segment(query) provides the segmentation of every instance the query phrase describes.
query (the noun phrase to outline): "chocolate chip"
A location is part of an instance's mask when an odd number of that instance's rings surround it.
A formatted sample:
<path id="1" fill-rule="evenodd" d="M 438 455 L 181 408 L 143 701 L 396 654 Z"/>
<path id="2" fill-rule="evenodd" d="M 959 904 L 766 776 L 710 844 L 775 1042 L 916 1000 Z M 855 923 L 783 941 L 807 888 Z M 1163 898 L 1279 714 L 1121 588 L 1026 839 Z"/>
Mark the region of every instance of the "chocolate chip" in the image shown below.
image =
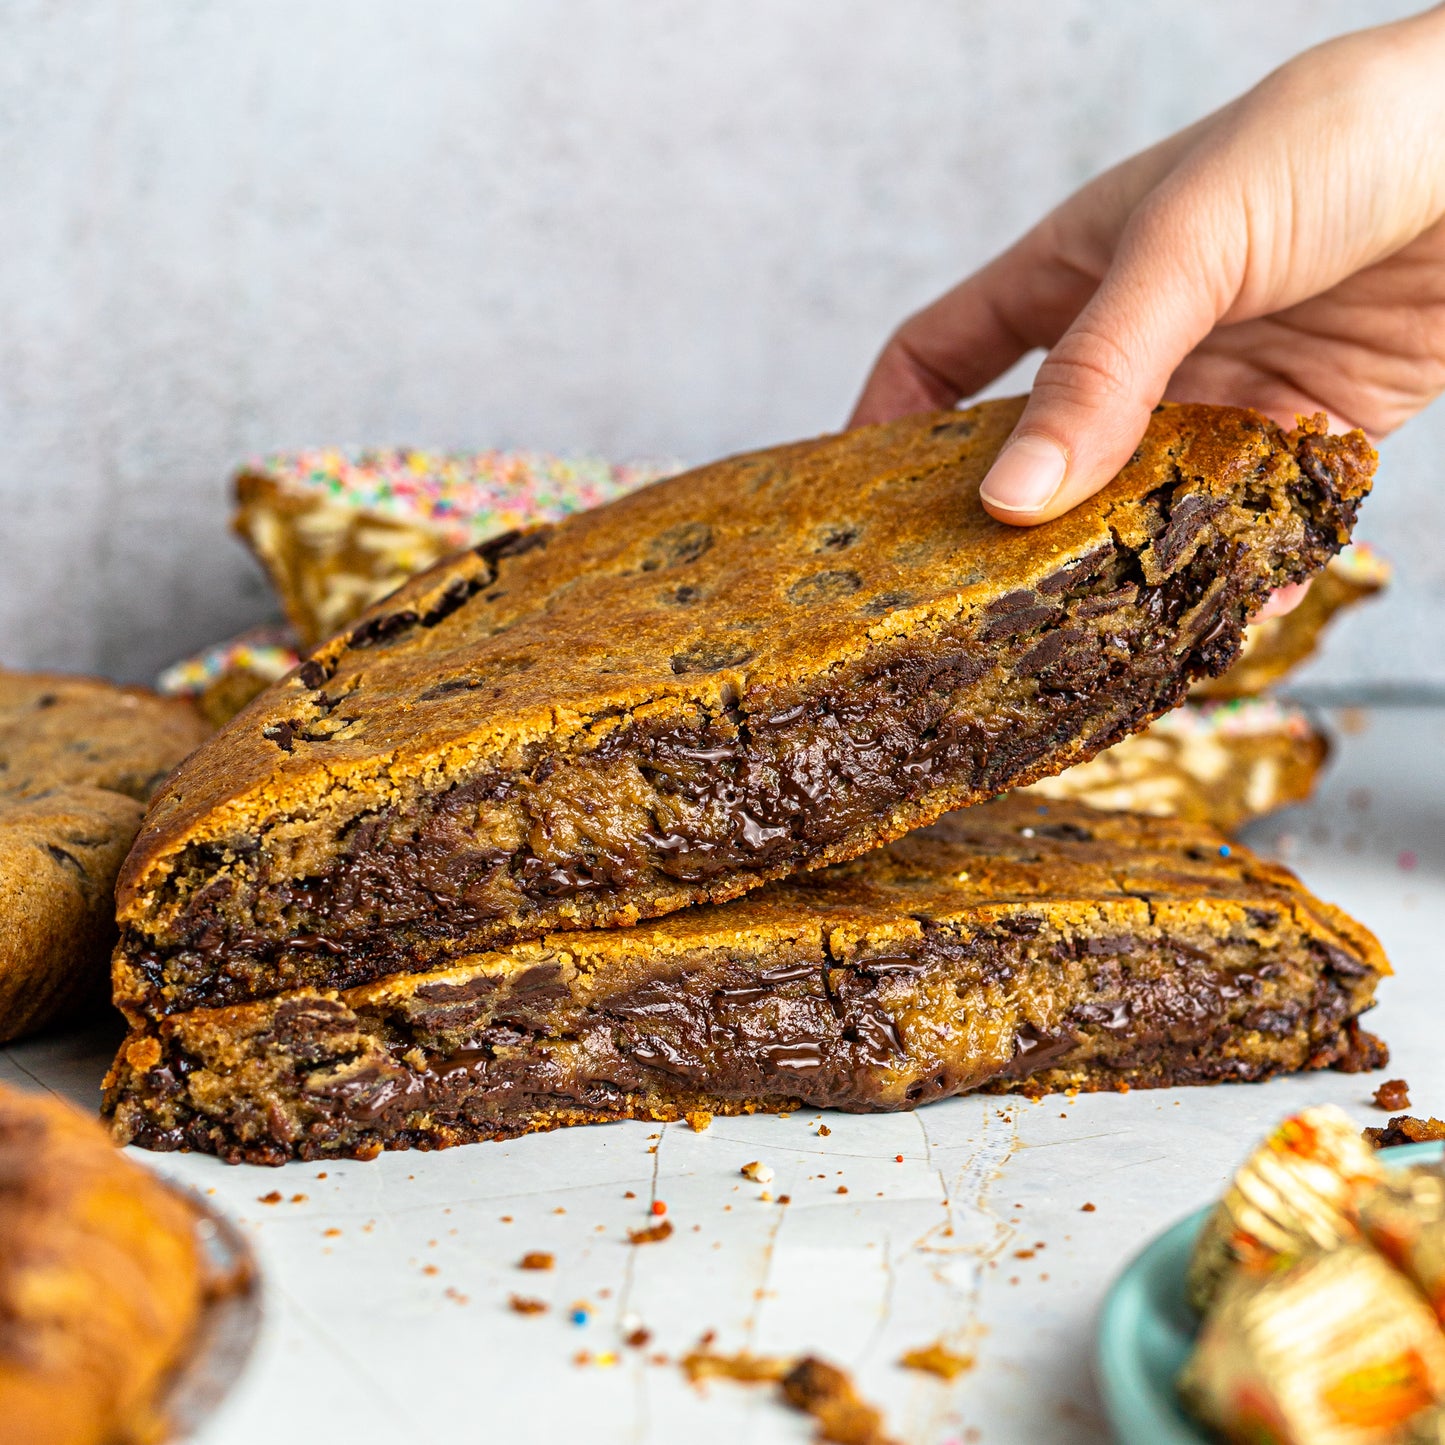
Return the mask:
<path id="1" fill-rule="evenodd" d="M 672 671 L 678 675 L 716 671 L 724 668 L 741 666 L 755 656 L 754 650 L 740 644 L 726 641 L 705 641 L 672 656 L 670 662 Z"/>
<path id="2" fill-rule="evenodd" d="M 363 649 L 384 644 L 400 636 L 417 625 L 420 619 L 414 610 L 405 609 L 369 619 L 353 630 L 348 639 L 348 646 L 354 649 Z"/>
<path id="3" fill-rule="evenodd" d="M 47 851 L 55 861 L 73 872 L 83 881 L 88 881 L 88 874 L 84 864 L 72 854 L 66 850 L 48 842 L 45 846 Z"/>
<path id="4" fill-rule="evenodd" d="M 462 579 L 458 578 L 448 585 L 438 600 L 420 619 L 421 627 L 432 628 L 463 606 L 480 588 L 482 584 L 475 579 Z"/>
<path id="5" fill-rule="evenodd" d="M 693 605 L 701 599 L 702 591 L 697 587 L 690 585 L 682 585 L 658 595 L 662 605 L 683 607 Z"/>
<path id="6" fill-rule="evenodd" d="M 976 423 L 971 420 L 960 418 L 956 420 L 941 421 L 933 425 L 930 429 L 930 436 L 953 436 L 963 439 L 970 437 L 976 429 Z"/>
<path id="7" fill-rule="evenodd" d="M 293 741 L 296 731 L 296 725 L 290 720 L 284 720 L 278 723 L 263 728 L 263 736 L 274 743 L 283 751 L 289 753 L 293 751 Z"/>
<path id="8" fill-rule="evenodd" d="M 884 616 L 897 609 L 911 604 L 915 600 L 911 593 L 897 590 L 882 593 L 861 605 L 858 611 L 869 616 Z"/>
<path id="9" fill-rule="evenodd" d="M 852 570 L 835 569 L 816 573 L 795 583 L 788 589 L 787 598 L 790 603 L 801 606 L 814 606 L 839 600 L 858 591 L 862 585 L 862 578 Z"/>
<path id="10" fill-rule="evenodd" d="M 458 692 L 473 689 L 481 685 L 478 679 L 466 677 L 449 679 L 434 685 L 418 695 L 418 701 L 431 700 Z"/>
<path id="11" fill-rule="evenodd" d="M 713 544 L 713 536 L 710 526 L 700 522 L 688 522 L 669 529 L 653 540 L 641 563 L 641 570 L 648 571 L 688 564 L 695 561 L 707 552 Z"/>
<path id="12" fill-rule="evenodd" d="M 1032 594 L 1013 593 L 988 608 L 989 619 L 979 632 L 980 639 L 985 642 L 1005 640 L 1040 629 L 1063 615 L 1063 606 L 1059 603 L 1038 603 Z M 1028 597 L 1034 605 L 1016 605 L 1006 611 L 1002 604 L 1022 596 Z"/>
<path id="13" fill-rule="evenodd" d="M 1212 497 L 1200 492 L 1189 492 L 1169 505 L 1167 526 L 1154 545 L 1155 555 L 1162 570 L 1169 574 L 1176 569 L 1185 552 L 1211 518 L 1226 506 L 1225 499 Z"/>
<path id="14" fill-rule="evenodd" d="M 1114 556 L 1114 547 L 1105 546 L 1066 563 L 1063 567 L 1041 580 L 1037 585 L 1037 590 L 1046 595 L 1051 596 L 1079 588 L 1097 576 Z"/>
<path id="15" fill-rule="evenodd" d="M 493 565 L 502 558 L 518 556 L 535 549 L 546 546 L 553 528 L 544 525 L 524 532 L 514 528 L 503 532 L 474 547 L 475 555 Z"/>
<path id="16" fill-rule="evenodd" d="M 826 525 L 819 530 L 816 551 L 836 552 L 848 549 L 858 541 L 861 531 L 856 525 L 836 523 Z"/>
<path id="17" fill-rule="evenodd" d="M 319 660 L 313 658 L 307 660 L 300 665 L 297 675 L 300 682 L 305 688 L 314 690 L 320 687 L 331 678 L 332 672 Z"/>

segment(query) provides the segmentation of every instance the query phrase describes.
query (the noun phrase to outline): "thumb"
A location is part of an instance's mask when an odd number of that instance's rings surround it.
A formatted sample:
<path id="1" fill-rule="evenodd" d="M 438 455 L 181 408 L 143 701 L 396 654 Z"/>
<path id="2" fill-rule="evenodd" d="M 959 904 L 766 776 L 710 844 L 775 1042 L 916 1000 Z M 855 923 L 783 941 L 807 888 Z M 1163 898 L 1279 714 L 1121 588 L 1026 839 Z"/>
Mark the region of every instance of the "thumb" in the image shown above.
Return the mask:
<path id="1" fill-rule="evenodd" d="M 1200 233 L 1184 215 L 1138 213 L 1124 232 L 1114 259 L 1099 288 L 1041 364 L 1024 412 L 981 486 L 981 499 L 991 515 L 1004 522 L 1027 527 L 1051 520 L 1102 488 L 1129 461 L 1176 367 L 1210 331 L 1227 308 L 1233 288 L 1218 283 L 1218 254 L 1211 264 L 1201 252 Z"/>

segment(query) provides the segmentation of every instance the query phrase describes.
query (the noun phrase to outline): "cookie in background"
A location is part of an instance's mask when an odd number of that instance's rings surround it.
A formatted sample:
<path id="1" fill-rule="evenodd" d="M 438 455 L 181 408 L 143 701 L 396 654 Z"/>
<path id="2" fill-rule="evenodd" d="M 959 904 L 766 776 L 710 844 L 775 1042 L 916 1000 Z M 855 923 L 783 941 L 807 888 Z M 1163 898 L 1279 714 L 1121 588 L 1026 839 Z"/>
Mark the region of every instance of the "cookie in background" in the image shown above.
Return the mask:
<path id="1" fill-rule="evenodd" d="M 212 732 L 190 702 L 80 676 L 0 671 L 0 919 L 0 1043 L 9 1041 L 99 1004 L 106 995 L 109 955 L 115 939 L 113 896 L 117 873 L 144 816 L 146 802 L 171 770 Z"/>
<path id="2" fill-rule="evenodd" d="M 402 448 L 351 449 L 319 448 L 258 458 L 242 468 L 235 479 L 236 511 L 232 525 L 267 571 L 302 646 L 307 649 L 350 624 L 369 606 L 449 553 L 482 543 L 504 532 L 549 522 L 614 499 L 682 468 L 677 462 L 612 463 L 593 456 L 562 457 L 535 451 L 442 452 Z"/>

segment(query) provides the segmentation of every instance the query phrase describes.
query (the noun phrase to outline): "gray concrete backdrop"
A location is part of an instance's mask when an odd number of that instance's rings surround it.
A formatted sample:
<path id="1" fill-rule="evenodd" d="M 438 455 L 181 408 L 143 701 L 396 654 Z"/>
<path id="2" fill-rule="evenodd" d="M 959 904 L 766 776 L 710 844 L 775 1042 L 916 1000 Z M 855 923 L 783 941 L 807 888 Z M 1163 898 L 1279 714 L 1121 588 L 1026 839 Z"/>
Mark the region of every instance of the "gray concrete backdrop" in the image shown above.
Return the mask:
<path id="1" fill-rule="evenodd" d="M 1230 97 L 1291 53 L 1334 32 L 1418 8 L 1379 0 L 1214 0 L 1210 5 L 1083 0 L 287 0 L 4 0 L 0 19 L 0 660 L 147 677 L 173 657 L 270 613 L 265 587 L 227 528 L 229 468 L 249 452 L 332 440 L 526 446 L 698 459 L 840 424 L 876 348 L 896 320 L 990 254 L 1091 173 Z M 1381 484 L 1360 529 L 1396 559 L 1401 578 L 1389 601 L 1345 623 L 1311 676 L 1326 684 L 1444 682 L 1445 512 L 1432 460 L 1445 452 L 1445 409 L 1437 407 L 1385 445 Z"/>

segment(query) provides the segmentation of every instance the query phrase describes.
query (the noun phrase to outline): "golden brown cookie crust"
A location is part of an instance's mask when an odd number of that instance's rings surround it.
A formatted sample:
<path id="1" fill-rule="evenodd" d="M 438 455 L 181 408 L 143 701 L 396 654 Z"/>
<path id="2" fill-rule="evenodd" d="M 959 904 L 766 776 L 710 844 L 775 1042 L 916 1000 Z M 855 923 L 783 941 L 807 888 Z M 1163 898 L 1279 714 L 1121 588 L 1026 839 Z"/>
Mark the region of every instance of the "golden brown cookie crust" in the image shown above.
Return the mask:
<path id="1" fill-rule="evenodd" d="M 1287 433 L 1250 411 L 1188 406 L 1162 407 L 1130 466 L 1103 492 L 1045 528 L 1006 528 L 983 512 L 976 489 L 1022 405 L 1008 400 L 754 453 L 660 483 L 561 525 L 485 544 L 419 576 L 256 701 L 189 761 L 158 797 L 120 881 L 116 999 L 134 1019 L 311 984 L 351 986 L 407 952 L 418 969 L 440 955 L 561 928 L 621 926 L 859 853 L 958 807 L 1085 759 L 1179 701 L 1192 678 L 1231 661 L 1245 617 L 1272 586 L 1317 567 L 1345 541 L 1375 460 L 1363 438 Z"/>

